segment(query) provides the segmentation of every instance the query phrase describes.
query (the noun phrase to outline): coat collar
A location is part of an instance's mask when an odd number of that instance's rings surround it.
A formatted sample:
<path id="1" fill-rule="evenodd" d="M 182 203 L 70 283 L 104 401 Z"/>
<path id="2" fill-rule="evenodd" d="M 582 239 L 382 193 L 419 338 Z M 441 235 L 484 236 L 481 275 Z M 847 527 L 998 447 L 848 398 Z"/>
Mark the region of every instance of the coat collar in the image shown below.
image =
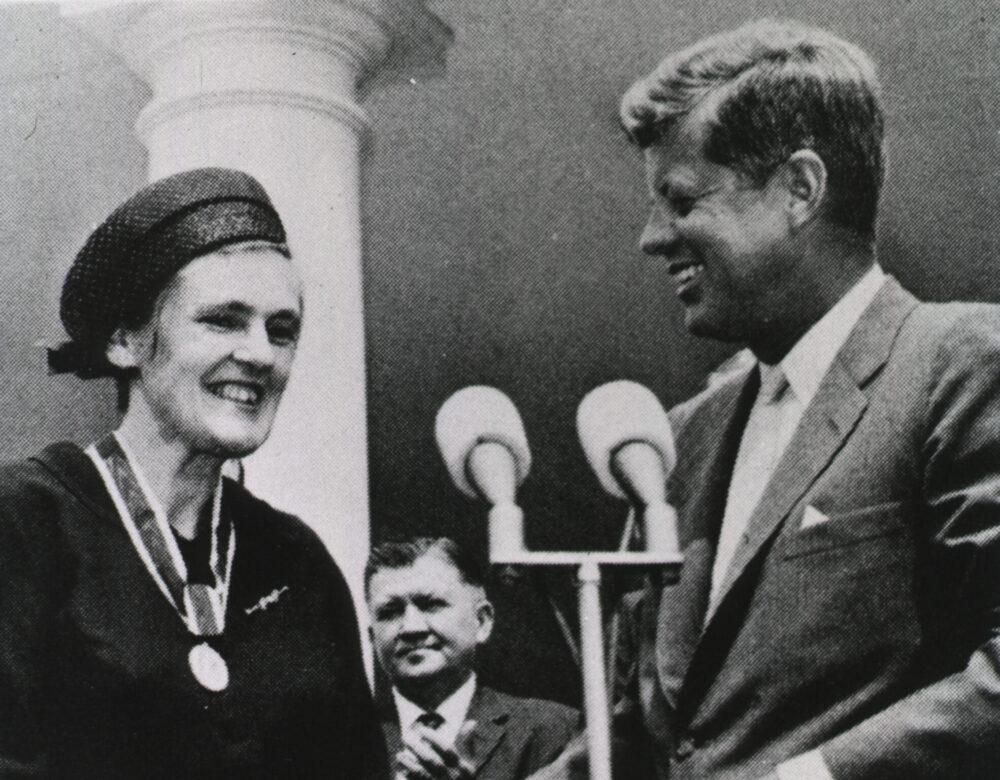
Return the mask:
<path id="1" fill-rule="evenodd" d="M 121 521 L 101 476 L 88 455 L 75 443 L 63 441 L 50 445 L 29 459 L 42 467 L 45 471 L 91 511 L 95 514 L 119 525 Z M 233 518 L 252 513 L 247 504 L 248 493 L 240 485 L 227 478 L 223 478 L 223 506 L 233 504 Z"/>

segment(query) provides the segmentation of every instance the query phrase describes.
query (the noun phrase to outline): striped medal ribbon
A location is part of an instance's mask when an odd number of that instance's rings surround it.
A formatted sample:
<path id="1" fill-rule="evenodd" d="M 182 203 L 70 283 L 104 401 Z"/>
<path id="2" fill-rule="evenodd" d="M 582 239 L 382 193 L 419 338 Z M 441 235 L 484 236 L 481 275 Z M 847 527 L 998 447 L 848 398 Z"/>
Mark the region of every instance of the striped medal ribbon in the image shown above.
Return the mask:
<path id="1" fill-rule="evenodd" d="M 203 637 L 221 635 L 224 629 L 235 544 L 235 535 L 231 522 L 221 523 L 221 476 L 213 498 L 211 530 L 212 538 L 210 561 L 214 584 L 189 583 L 186 565 L 163 510 L 133 458 L 129 456 L 127 444 L 118 434 L 112 433 L 85 450 L 97 467 L 134 546 L 157 586 L 193 635 Z M 203 642 L 191 648 L 188 659 L 192 674 L 204 688 L 217 692 L 228 687 L 229 673 L 225 660 L 209 643 Z"/>

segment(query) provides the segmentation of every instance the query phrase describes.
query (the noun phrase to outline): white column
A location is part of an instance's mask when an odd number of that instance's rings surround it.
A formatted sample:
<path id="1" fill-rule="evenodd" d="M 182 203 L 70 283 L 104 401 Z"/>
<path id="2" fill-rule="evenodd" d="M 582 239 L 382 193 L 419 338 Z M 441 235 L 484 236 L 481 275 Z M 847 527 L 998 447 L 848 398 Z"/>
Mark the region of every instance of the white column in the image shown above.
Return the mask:
<path id="1" fill-rule="evenodd" d="M 365 364 L 359 196 L 361 152 L 370 123 L 357 101 L 361 90 L 385 75 L 389 62 L 399 76 L 424 75 L 441 69 L 450 31 L 418 0 L 271 0 L 260 2 L 65 3 L 62 9 L 123 57 L 149 83 L 154 96 L 138 117 L 137 130 L 149 151 L 149 179 L 208 165 L 243 169 L 258 178 L 270 194 L 285 224 L 292 252 L 306 285 L 305 326 L 291 381 L 269 442 L 247 461 L 247 484 L 256 495 L 303 518 L 318 532 L 342 568 L 361 607 L 363 567 L 369 545 Z"/>

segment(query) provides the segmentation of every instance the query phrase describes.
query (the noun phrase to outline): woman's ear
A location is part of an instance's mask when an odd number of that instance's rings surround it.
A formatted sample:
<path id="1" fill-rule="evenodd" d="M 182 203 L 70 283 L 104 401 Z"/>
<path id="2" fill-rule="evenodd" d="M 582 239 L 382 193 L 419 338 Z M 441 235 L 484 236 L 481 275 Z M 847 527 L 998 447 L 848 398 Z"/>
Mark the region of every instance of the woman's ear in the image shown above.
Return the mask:
<path id="1" fill-rule="evenodd" d="M 115 367 L 123 370 L 136 368 L 139 363 L 139 355 L 140 343 L 135 333 L 120 326 L 114 332 L 108 342 L 105 352 L 108 361 Z"/>

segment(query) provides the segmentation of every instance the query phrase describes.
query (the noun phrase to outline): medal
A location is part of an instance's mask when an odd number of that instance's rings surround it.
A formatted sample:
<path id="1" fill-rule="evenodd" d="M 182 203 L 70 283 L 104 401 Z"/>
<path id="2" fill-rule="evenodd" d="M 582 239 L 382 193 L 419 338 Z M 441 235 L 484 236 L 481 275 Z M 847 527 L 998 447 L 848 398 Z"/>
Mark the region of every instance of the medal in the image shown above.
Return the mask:
<path id="1" fill-rule="evenodd" d="M 114 433 L 87 448 L 86 452 L 94 462 L 139 556 L 156 584 L 193 636 L 221 635 L 224 630 L 235 545 L 235 530 L 230 522 L 221 522 L 221 477 L 213 498 L 212 510 L 210 566 L 215 584 L 189 583 L 186 567 L 164 511 L 127 449 L 126 443 Z M 229 670 L 223 657 L 206 642 L 193 646 L 188 655 L 188 662 L 195 680 L 206 689 L 215 692 L 223 691 L 229 684 Z"/>
<path id="2" fill-rule="evenodd" d="M 229 672 L 225 661 L 217 651 L 205 642 L 193 647 L 189 653 L 188 658 L 189 665 L 196 680 L 206 689 L 215 692 L 220 692 L 228 686 L 229 680 Z"/>

